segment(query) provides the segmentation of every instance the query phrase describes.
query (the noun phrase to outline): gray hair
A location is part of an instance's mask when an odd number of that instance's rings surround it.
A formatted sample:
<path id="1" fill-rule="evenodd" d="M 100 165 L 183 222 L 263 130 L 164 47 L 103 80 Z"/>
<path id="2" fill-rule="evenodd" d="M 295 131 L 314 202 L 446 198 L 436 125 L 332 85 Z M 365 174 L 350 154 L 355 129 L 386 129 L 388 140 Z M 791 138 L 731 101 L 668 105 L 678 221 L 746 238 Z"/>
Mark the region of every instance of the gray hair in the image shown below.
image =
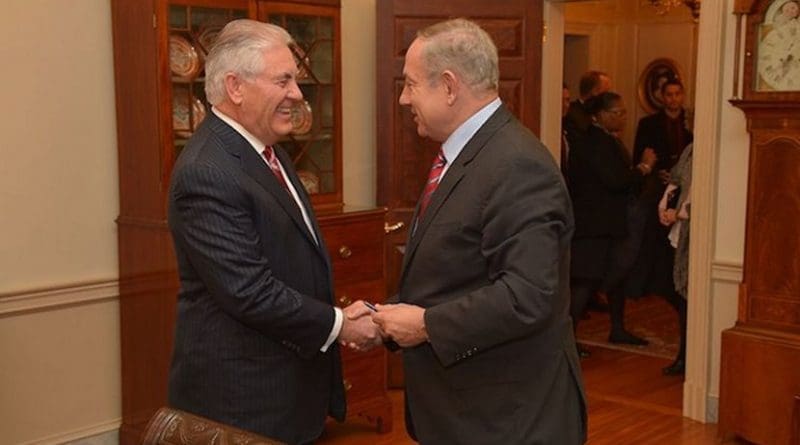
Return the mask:
<path id="1" fill-rule="evenodd" d="M 246 79 L 251 80 L 262 73 L 265 68 L 263 57 L 263 52 L 277 46 L 289 46 L 294 43 L 292 37 L 281 27 L 274 25 L 247 19 L 240 19 L 229 22 L 218 35 L 206 59 L 205 70 L 205 91 L 208 102 L 214 106 L 225 100 L 226 94 L 224 81 L 226 74 L 233 73 Z"/>
<path id="2" fill-rule="evenodd" d="M 459 76 L 474 91 L 497 91 L 499 82 L 498 53 L 495 45 L 488 33 L 475 23 L 462 18 L 458 18 L 435 24 L 419 31 L 416 36 L 427 43 L 423 48 L 422 57 L 427 70 L 428 80 L 433 83 L 443 71 L 450 70 Z"/>

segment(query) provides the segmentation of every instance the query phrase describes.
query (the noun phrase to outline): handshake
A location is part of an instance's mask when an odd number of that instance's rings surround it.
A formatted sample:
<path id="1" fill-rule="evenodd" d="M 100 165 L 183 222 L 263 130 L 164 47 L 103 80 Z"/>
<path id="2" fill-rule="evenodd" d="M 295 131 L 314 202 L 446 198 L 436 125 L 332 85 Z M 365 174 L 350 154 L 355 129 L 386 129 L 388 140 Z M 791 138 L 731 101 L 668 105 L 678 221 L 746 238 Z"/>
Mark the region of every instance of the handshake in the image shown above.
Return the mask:
<path id="1" fill-rule="evenodd" d="M 366 351 L 385 343 L 394 342 L 400 347 L 410 347 L 415 346 L 428 340 L 427 332 L 425 328 L 424 317 L 425 309 L 421 307 L 407 304 L 373 305 L 363 300 L 359 300 L 343 309 L 344 318 L 338 340 L 342 346 L 346 346 L 355 351 Z"/>

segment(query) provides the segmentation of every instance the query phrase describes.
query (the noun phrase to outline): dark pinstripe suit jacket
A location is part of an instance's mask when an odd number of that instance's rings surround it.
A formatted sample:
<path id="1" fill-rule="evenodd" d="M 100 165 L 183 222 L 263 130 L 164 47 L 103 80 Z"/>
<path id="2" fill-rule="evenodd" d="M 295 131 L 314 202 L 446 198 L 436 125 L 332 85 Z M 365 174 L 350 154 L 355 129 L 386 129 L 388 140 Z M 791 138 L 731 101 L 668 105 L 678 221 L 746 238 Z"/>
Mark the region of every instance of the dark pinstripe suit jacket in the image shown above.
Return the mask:
<path id="1" fill-rule="evenodd" d="M 569 314 L 569 249 L 573 226 L 571 204 L 558 166 L 542 144 L 510 114 L 504 106 L 497 110 L 466 145 L 442 179 L 407 246 L 399 287 L 399 301 L 426 307 L 425 321 L 430 342 L 403 351 L 407 399 L 412 428 L 422 444 L 535 444 L 574 445 L 585 441 L 586 417 L 580 369 Z"/>
<path id="2" fill-rule="evenodd" d="M 290 443 L 309 442 L 322 432 L 326 413 L 342 420 L 345 410 L 339 349 L 335 342 L 326 353 L 319 352 L 333 325 L 331 266 L 310 203 L 286 153 L 277 148 L 276 153 L 310 214 L 320 245 L 315 243 L 297 206 L 249 143 L 211 112 L 176 161 L 169 193 L 169 224 L 175 244 L 181 287 L 178 297 L 175 343 L 169 379 L 169 402 L 174 407 Z"/>

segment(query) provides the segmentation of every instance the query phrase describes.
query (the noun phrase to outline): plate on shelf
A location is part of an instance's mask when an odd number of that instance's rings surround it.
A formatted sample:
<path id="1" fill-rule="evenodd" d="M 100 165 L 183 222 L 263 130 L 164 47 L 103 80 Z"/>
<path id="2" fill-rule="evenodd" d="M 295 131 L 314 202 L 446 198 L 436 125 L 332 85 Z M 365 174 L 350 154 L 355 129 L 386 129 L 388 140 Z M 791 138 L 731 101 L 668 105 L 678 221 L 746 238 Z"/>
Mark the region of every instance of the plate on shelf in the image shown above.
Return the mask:
<path id="1" fill-rule="evenodd" d="M 297 173 L 301 182 L 306 190 L 310 194 L 315 194 L 319 193 L 319 188 L 320 182 L 319 177 L 315 174 L 309 171 L 305 170 L 298 170 Z"/>
<path id="2" fill-rule="evenodd" d="M 218 35 L 222 31 L 223 26 L 217 25 L 213 25 L 204 28 L 197 36 L 197 40 L 200 44 L 207 55 L 209 53 Z"/>
<path id="3" fill-rule="evenodd" d="M 195 98 L 192 103 L 191 113 L 187 102 L 176 96 L 173 96 L 173 130 L 177 136 L 187 138 L 191 136 L 193 132 L 197 129 L 206 115 L 206 108 L 200 100 Z"/>
<path id="4" fill-rule="evenodd" d="M 297 102 L 293 107 L 291 113 L 291 120 L 293 127 L 292 134 L 300 135 L 308 133 L 312 126 L 312 110 L 310 104 L 304 100 L 301 102 Z"/>
<path id="5" fill-rule="evenodd" d="M 201 58 L 200 54 L 188 40 L 181 36 L 172 34 L 169 39 L 170 69 L 174 75 L 184 78 L 195 78 L 202 68 Z"/>
<path id="6" fill-rule="evenodd" d="M 309 78 L 309 73 L 311 62 L 304 49 L 298 45 L 294 45 L 291 47 L 298 69 L 297 80 L 303 80 Z"/>
<path id="7" fill-rule="evenodd" d="M 200 99 L 195 98 L 192 105 L 192 131 L 196 131 L 199 126 L 202 122 L 206 116 L 206 108 Z"/>

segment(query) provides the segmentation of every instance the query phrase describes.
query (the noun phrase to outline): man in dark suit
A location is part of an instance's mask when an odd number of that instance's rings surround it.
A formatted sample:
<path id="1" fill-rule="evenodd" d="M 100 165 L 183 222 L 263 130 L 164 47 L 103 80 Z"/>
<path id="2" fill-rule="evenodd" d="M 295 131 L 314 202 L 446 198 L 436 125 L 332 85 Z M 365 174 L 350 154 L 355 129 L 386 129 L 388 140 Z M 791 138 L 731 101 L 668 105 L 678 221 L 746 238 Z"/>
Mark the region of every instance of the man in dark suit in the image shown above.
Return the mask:
<path id="1" fill-rule="evenodd" d="M 611 90 L 611 80 L 609 75 L 601 71 L 593 70 L 585 73 L 581 76 L 579 83 L 579 97 L 575 101 L 571 102 L 564 121 L 564 125 L 573 135 L 586 132 L 592 123 L 592 116 L 586 109 L 586 102 L 593 97 Z M 577 145 L 577 141 L 570 140 L 570 144 Z"/>
<path id="2" fill-rule="evenodd" d="M 641 162 L 642 154 L 648 147 L 656 153 L 658 160 L 654 167 L 654 174 L 644 183 L 638 205 L 645 209 L 647 217 L 644 222 L 643 237 L 635 266 L 625 286 L 625 292 L 628 296 L 635 297 L 651 294 L 662 295 L 670 301 L 681 301 L 674 288 L 672 276 L 674 251 L 667 238 L 669 229 L 659 223 L 657 207 L 669 180 L 670 172 L 685 148 L 693 139 L 693 134 L 687 127 L 684 107 L 684 89 L 680 79 L 669 79 L 661 85 L 660 90 L 664 107 L 654 114 L 642 118 L 638 123 L 633 152 L 634 164 Z"/>
<path id="3" fill-rule="evenodd" d="M 332 306 L 332 279 L 330 262 L 310 202 L 294 170 L 291 159 L 275 144 L 292 129 L 291 107 L 303 98 L 296 81 L 297 68 L 289 46 L 292 38 L 280 27 L 249 20 L 236 20 L 225 26 L 206 60 L 206 95 L 213 109 L 188 143 L 175 164 L 169 194 L 169 224 L 174 240 L 181 285 L 178 301 L 174 352 L 169 377 L 169 403 L 177 408 L 293 444 L 311 442 L 321 434 L 327 414 L 341 421 L 346 413 L 338 341 L 364 347 L 381 339 L 369 316 L 353 320 L 346 315 L 363 306 L 360 301 L 343 311 Z"/>
<path id="4" fill-rule="evenodd" d="M 569 244 L 573 229 L 572 209 L 560 171 L 549 151 L 502 105 L 498 95 L 498 58 L 496 48 L 487 33 L 471 21 L 455 19 L 422 30 L 407 51 L 404 68 L 405 84 L 399 103 L 410 107 L 419 135 L 442 142 L 442 149 L 435 161 L 413 219 L 397 296 L 399 303 L 379 306 L 373 318 L 386 336 L 405 349 L 403 355 L 406 384 L 407 424 L 410 435 L 424 444 L 581 444 L 586 439 L 586 415 L 582 381 L 569 314 Z"/>
<path id="5" fill-rule="evenodd" d="M 686 125 L 685 111 L 683 107 L 685 95 L 683 85 L 679 79 L 669 79 L 661 85 L 660 90 L 664 106 L 655 113 L 641 118 L 638 124 L 636 134 L 634 146 L 634 163 L 640 162 L 643 151 L 647 148 L 653 148 L 658 158 L 656 170 L 663 183 L 668 182 L 669 178 L 668 173 L 675 164 L 686 146 L 693 141 L 693 135 Z M 661 193 L 654 193 L 657 199 L 661 198 Z"/>

